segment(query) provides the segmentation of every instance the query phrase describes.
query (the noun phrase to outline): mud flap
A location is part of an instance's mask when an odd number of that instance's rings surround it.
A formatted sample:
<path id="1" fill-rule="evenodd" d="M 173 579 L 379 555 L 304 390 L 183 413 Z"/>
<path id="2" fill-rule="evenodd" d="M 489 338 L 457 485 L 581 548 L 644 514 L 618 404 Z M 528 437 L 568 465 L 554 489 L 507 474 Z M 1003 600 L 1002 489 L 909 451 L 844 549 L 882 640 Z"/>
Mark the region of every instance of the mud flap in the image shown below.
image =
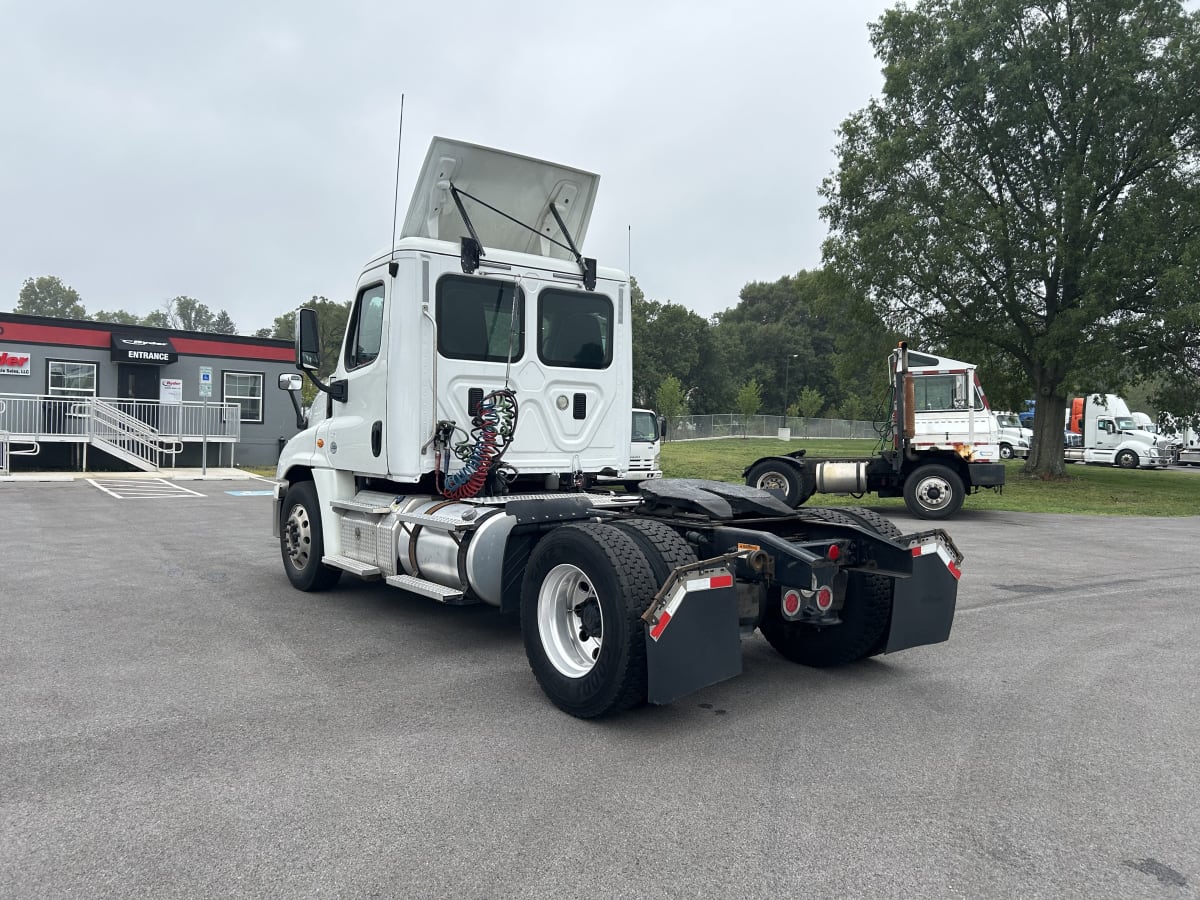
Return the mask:
<path id="1" fill-rule="evenodd" d="M 944 642 L 949 638 L 955 611 L 961 556 L 939 533 L 900 539 L 909 542 L 912 555 L 912 573 L 910 577 L 895 579 L 891 623 L 885 653 L 922 645 Z"/>
<path id="2" fill-rule="evenodd" d="M 663 705 L 702 688 L 738 675 L 743 669 L 736 592 L 728 568 L 689 573 L 675 584 L 662 600 L 654 603 L 646 614 L 647 699 L 650 704 Z"/>

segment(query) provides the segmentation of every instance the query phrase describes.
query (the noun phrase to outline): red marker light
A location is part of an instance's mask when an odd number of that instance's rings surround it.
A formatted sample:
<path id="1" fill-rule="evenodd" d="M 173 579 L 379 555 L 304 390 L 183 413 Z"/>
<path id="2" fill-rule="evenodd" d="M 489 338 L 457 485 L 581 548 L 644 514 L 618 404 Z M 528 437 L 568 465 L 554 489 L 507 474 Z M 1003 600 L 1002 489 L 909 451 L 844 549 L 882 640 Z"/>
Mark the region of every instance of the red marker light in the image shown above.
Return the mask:
<path id="1" fill-rule="evenodd" d="M 799 593 L 794 590 L 789 590 L 784 594 L 783 601 L 783 608 L 786 614 L 790 616 L 794 615 L 800 610 L 801 600 Z"/>
<path id="2" fill-rule="evenodd" d="M 832 561 L 836 561 L 840 556 L 840 548 L 836 543 L 829 546 L 827 553 L 827 558 Z"/>
<path id="3" fill-rule="evenodd" d="M 828 610 L 831 606 L 833 601 L 833 591 L 827 586 L 823 586 L 816 592 L 816 604 L 819 610 L 824 611 Z"/>

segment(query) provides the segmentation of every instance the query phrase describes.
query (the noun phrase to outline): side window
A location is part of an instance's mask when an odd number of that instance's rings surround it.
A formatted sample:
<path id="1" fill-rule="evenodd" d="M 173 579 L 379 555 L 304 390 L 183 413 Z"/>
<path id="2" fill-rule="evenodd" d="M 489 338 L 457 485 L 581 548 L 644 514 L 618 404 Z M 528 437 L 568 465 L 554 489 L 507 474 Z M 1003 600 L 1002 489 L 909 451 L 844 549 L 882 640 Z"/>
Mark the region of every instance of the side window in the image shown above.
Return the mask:
<path id="1" fill-rule="evenodd" d="M 381 348 L 383 329 L 385 289 L 382 283 L 365 288 L 361 291 L 352 314 L 351 339 L 347 343 L 345 362 L 347 369 L 355 369 L 371 363 L 378 357 Z"/>
<path id="2" fill-rule="evenodd" d="M 547 289 L 539 293 L 539 333 L 538 348 L 539 358 L 548 365 L 576 368 L 603 369 L 611 365 L 613 353 L 613 303 L 607 296 L 581 292 Z"/>
<path id="3" fill-rule="evenodd" d="M 437 344 L 439 354 L 447 358 L 493 362 L 522 359 L 524 347 L 524 295 L 513 282 L 457 276 L 445 276 L 438 281 L 436 299 Z"/>

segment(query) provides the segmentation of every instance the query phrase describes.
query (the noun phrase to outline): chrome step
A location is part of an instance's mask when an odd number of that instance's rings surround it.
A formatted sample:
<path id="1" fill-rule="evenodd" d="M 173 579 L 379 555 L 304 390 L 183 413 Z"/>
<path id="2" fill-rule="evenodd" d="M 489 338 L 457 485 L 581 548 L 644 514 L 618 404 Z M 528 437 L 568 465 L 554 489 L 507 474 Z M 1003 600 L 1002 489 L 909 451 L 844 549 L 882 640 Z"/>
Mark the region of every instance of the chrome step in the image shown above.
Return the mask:
<path id="1" fill-rule="evenodd" d="M 346 512 L 353 512 L 377 515 L 381 515 L 389 513 L 393 511 L 391 506 L 378 504 L 364 503 L 352 500 L 330 500 L 330 507 L 335 510 Z"/>
<path id="2" fill-rule="evenodd" d="M 335 567 L 349 572 L 362 578 L 377 578 L 382 575 L 382 571 L 378 566 L 360 561 L 341 555 L 326 555 L 321 558 L 324 565 Z"/>
<path id="3" fill-rule="evenodd" d="M 460 605 L 474 602 L 465 599 L 462 591 L 450 588 L 416 577 L 404 574 L 386 577 L 386 583 L 391 586 L 396 587 L 450 604 Z"/>
<path id="4" fill-rule="evenodd" d="M 397 512 L 395 517 L 401 522 L 435 528 L 446 531 L 463 530 L 471 530 L 477 523 L 473 521 L 463 521 L 461 518 L 436 514 Z"/>

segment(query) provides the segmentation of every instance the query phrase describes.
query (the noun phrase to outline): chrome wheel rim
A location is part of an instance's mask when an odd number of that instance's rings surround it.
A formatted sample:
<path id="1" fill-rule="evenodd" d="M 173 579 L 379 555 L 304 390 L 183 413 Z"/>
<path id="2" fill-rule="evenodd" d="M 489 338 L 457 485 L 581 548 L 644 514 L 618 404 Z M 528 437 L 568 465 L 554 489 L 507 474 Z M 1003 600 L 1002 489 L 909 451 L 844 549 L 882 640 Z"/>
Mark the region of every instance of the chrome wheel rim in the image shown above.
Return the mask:
<path id="1" fill-rule="evenodd" d="M 919 483 L 916 490 L 916 497 L 923 507 L 930 510 L 936 510 L 948 506 L 953 498 L 953 491 L 948 481 L 940 477 L 935 476 L 922 479 Z"/>
<path id="2" fill-rule="evenodd" d="M 303 570 L 308 563 L 312 544 L 312 527 L 308 511 L 303 504 L 296 504 L 291 509 L 284 527 L 284 534 L 285 546 L 291 564 L 298 570 Z"/>
<path id="3" fill-rule="evenodd" d="M 593 669 L 599 656 L 603 638 L 603 616 L 598 597 L 590 577 L 575 565 L 560 564 L 548 572 L 539 590 L 537 606 L 538 630 L 541 644 L 549 661 L 559 673 L 569 678 L 582 678 Z"/>
<path id="4" fill-rule="evenodd" d="M 786 495 L 788 492 L 788 483 L 786 478 L 779 472 L 772 471 L 765 473 L 756 480 L 755 487 L 760 490 L 773 490 L 778 491 Z"/>

